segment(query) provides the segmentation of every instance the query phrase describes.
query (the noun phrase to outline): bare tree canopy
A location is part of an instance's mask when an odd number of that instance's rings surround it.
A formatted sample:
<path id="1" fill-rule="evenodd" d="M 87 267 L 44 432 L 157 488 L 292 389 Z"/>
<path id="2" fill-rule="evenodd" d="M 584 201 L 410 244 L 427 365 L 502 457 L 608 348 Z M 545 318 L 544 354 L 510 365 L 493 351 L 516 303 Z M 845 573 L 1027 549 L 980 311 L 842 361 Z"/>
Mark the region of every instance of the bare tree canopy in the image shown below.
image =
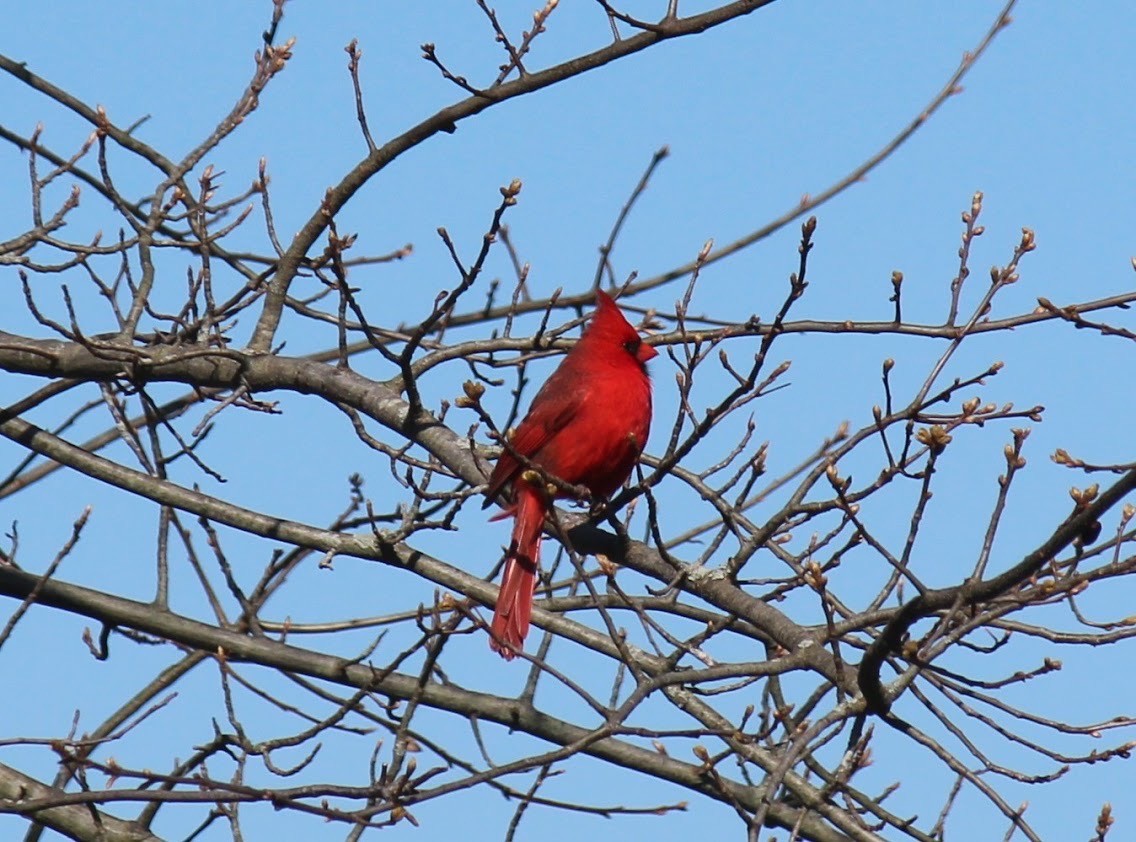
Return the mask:
<path id="1" fill-rule="evenodd" d="M 0 606 L 0 670 L 7 691 L 0 745 L 0 836 L 33 840 L 358 839 L 392 832 L 440 838 L 733 838 L 835 842 L 885 840 L 1126 838 L 1133 740 L 1131 657 L 1136 465 L 1129 441 L 1133 223 L 1130 96 L 1134 72 L 1122 26 L 1102 14 L 988 3 L 949 12 L 906 3 L 870 11 L 781 0 L 498 3 L 474 0 L 371 5 L 263 0 L 210 20 L 223 5 L 139 12 L 111 4 L 74 4 L 74 15 L 0 51 L 0 185 Z M 599 476 L 561 477 L 518 423 L 595 309 L 615 320 L 617 296 L 627 369 L 653 376 L 654 422 L 631 417 L 626 448 L 591 439 L 571 445 L 616 454 Z M 489 638 L 509 527 L 491 520 L 509 500 L 509 478 L 547 513 L 530 630 L 522 649 Z M 553 380 L 557 410 L 579 408 L 573 392 L 590 369 L 569 365 Z"/>

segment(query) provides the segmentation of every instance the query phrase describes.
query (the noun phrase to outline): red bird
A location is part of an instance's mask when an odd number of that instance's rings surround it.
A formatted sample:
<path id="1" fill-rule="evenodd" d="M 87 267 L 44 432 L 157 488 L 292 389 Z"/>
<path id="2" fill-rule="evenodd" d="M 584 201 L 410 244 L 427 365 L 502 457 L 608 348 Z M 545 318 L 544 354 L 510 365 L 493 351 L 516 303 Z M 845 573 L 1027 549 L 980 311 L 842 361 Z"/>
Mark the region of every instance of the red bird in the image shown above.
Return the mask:
<path id="1" fill-rule="evenodd" d="M 608 294 L 597 289 L 597 307 L 584 334 L 537 393 L 528 412 L 496 464 L 488 482 L 486 507 L 512 482 L 514 500 L 497 519 L 512 515 L 515 520 L 491 629 L 490 647 L 508 661 L 521 649 L 529 628 L 544 519 L 553 498 L 560 495 L 513 454 L 518 454 L 546 473 L 569 485 L 586 487 L 595 498 L 607 498 L 627 480 L 645 445 L 649 432 L 652 408 L 650 382 L 645 363 L 659 353 L 644 342 Z"/>

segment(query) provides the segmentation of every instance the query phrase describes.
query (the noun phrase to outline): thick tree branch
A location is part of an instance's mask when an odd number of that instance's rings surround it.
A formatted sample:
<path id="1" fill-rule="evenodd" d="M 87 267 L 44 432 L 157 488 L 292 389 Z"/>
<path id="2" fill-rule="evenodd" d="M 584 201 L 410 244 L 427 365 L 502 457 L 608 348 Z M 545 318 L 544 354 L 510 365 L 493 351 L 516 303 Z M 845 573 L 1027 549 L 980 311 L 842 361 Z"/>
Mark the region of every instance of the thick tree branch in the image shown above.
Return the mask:
<path id="1" fill-rule="evenodd" d="M 866 701 L 867 713 L 883 715 L 889 711 L 892 701 L 881 682 L 880 671 L 884 660 L 898 649 L 911 626 L 920 620 L 951 608 L 966 609 L 998 598 L 1014 587 L 1022 584 L 1082 535 L 1106 513 L 1136 488 L 1136 470 L 1130 470 L 1089 504 L 1077 510 L 1055 530 L 1049 538 L 1015 565 L 998 575 L 985 580 L 967 581 L 957 586 L 928 591 L 907 602 L 890 620 L 868 649 L 859 667 L 857 682 Z"/>
<path id="2" fill-rule="evenodd" d="M 134 823 L 116 818 L 89 805 L 75 804 L 64 806 L 50 807 L 36 812 L 34 817 L 37 822 L 71 839 L 81 842 L 161 842 L 160 838 Z M 4 764 L 0 764 L 0 813 L 16 812 L 21 801 L 44 801 L 49 802 L 65 794 L 61 791 L 46 785 Z"/>
<path id="3" fill-rule="evenodd" d="M 770 5 L 774 0 L 737 0 L 688 18 L 667 20 L 651 30 L 612 43 L 605 47 L 538 72 L 528 73 L 516 79 L 480 92 L 441 110 L 367 155 L 334 187 L 327 192 L 323 204 L 301 228 L 281 258 L 249 347 L 258 351 L 267 351 L 270 347 L 282 314 L 290 285 L 308 252 L 323 234 L 330 220 L 369 179 L 407 151 L 440 133 L 453 133 L 457 124 L 501 102 L 538 91 L 646 49 L 664 40 L 700 33 Z"/>
<path id="4" fill-rule="evenodd" d="M 350 660 L 212 626 L 138 602 L 55 580 L 43 583 L 40 577 L 0 564 L 0 593 L 21 600 L 42 584 L 37 603 L 92 618 L 106 624 L 133 629 L 203 651 L 222 652 L 228 661 L 248 662 L 349 687 L 362 688 L 399 700 L 417 699 L 429 707 L 524 731 L 560 746 L 588 740 L 590 731 L 545 713 L 524 702 L 468 690 L 451 683 L 443 684 L 431 682 L 421 686 L 417 676 L 377 670 Z M 719 778 L 712 784 L 702 775 L 701 768 L 611 737 L 591 743 L 583 751 L 597 758 L 692 789 L 717 800 L 732 799 L 756 809 L 763 796 L 761 789 Z M 801 825 L 807 837 L 822 842 L 845 842 L 849 837 L 808 816 Z M 791 827 L 801 818 L 795 809 L 777 802 L 769 814 L 780 826 Z"/>

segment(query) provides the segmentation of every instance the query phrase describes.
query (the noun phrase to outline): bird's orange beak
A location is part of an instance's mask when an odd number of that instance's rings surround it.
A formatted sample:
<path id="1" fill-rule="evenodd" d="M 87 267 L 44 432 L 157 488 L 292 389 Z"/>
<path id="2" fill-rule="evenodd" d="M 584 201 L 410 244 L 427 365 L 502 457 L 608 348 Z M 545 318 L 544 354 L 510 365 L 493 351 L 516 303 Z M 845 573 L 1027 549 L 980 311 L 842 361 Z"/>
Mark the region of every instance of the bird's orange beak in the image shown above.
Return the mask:
<path id="1" fill-rule="evenodd" d="M 652 346 L 645 343 L 641 343 L 635 357 L 643 364 L 657 356 L 659 352 Z"/>

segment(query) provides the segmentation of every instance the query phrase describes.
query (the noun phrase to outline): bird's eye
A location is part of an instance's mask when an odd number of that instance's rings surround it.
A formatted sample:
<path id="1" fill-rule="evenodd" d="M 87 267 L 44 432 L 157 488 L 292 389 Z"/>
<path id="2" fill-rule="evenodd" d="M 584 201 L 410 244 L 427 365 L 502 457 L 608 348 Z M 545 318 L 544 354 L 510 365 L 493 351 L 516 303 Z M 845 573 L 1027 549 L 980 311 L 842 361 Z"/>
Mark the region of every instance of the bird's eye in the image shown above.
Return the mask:
<path id="1" fill-rule="evenodd" d="M 633 356 L 638 354 L 641 346 L 641 339 L 637 338 L 633 339 L 629 339 L 623 343 L 623 347 Z"/>

